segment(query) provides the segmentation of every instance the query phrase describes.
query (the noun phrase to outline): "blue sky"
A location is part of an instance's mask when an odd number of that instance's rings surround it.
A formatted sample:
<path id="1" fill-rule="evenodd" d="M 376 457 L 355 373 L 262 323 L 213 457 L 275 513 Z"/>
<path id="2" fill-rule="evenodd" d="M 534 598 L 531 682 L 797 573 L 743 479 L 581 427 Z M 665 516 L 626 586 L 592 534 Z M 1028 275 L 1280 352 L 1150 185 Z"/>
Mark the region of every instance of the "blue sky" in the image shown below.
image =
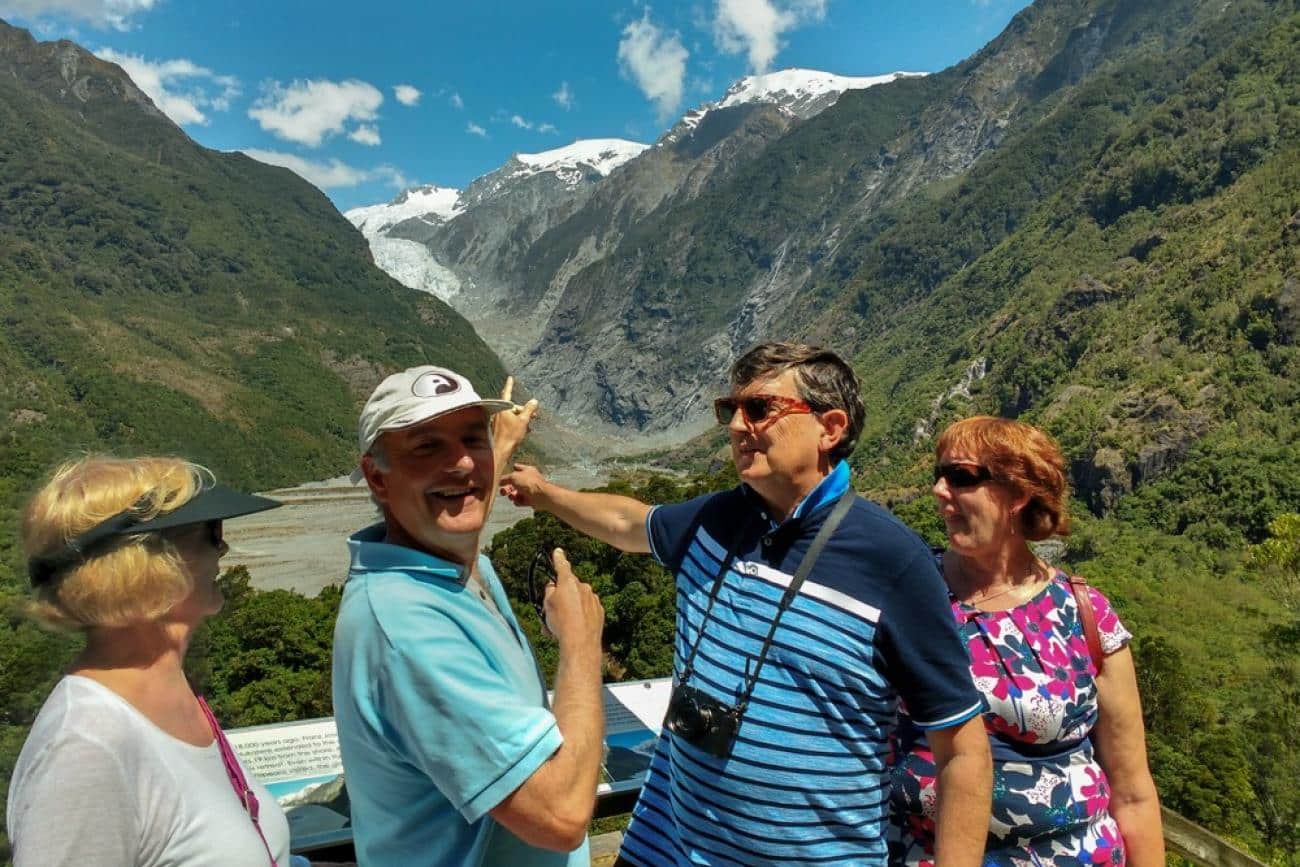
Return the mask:
<path id="1" fill-rule="evenodd" d="M 358 3 L 345 0 L 231 0 L 203 3 L 175 0 L 0 0 L 0 17 L 45 39 L 68 38 L 124 66 L 142 88 L 198 142 L 221 150 L 246 150 L 267 161 L 289 165 L 326 191 L 341 209 L 388 200 L 405 186 L 428 182 L 458 188 L 504 162 L 511 153 L 545 151 L 582 138 L 624 138 L 650 143 L 685 110 L 721 96 L 731 82 L 746 74 L 797 66 L 850 75 L 939 70 L 968 56 L 994 37 L 1026 2 L 1022 0 L 710 0 L 652 4 L 604 0 L 552 3 L 507 0 L 407 3 Z"/>

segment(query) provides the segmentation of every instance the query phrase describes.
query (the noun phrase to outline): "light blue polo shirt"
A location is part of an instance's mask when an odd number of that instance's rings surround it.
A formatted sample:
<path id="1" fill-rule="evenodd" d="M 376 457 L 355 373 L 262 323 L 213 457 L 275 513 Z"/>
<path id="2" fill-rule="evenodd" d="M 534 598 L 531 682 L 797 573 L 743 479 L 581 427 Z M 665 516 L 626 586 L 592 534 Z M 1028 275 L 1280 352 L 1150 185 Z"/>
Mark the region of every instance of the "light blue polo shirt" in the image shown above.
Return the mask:
<path id="1" fill-rule="evenodd" d="M 480 556 L 477 565 L 501 613 L 494 612 L 465 585 L 465 568 L 415 549 L 383 543 L 383 524 L 362 530 L 350 537 L 351 565 L 334 631 L 333 698 L 359 865 L 522 865 L 526 867 L 588 867 L 587 842 L 571 853 L 556 853 L 529 846 L 487 814 L 523 783 L 559 748 L 563 738 L 546 702 L 544 686 L 530 648 L 488 558 Z"/>

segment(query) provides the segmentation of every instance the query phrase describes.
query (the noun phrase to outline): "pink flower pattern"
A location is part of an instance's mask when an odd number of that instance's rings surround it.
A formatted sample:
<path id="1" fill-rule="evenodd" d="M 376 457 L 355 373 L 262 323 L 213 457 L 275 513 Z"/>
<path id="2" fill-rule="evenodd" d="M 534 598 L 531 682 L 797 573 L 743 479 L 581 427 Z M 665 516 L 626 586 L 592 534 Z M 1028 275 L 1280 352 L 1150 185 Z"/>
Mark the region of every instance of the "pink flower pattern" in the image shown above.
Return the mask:
<path id="1" fill-rule="evenodd" d="M 1118 827 L 1108 811 L 1110 789 L 1087 737 L 1098 719 L 1096 675 L 1067 576 L 1059 571 L 1047 587 L 1031 600 L 1006 611 L 984 612 L 953 599 L 952 608 L 970 654 L 972 677 L 989 705 L 983 719 L 995 747 L 993 812 L 984 864 L 988 867 L 1047 865 L 1054 867 L 1123 866 L 1126 856 Z M 935 763 L 922 732 L 911 725 L 905 711 L 901 715 L 893 774 L 891 864 L 919 867 L 933 861 L 933 811 L 921 807 L 934 799 Z M 1132 639 L 1103 594 L 1089 589 L 1105 654 L 1113 653 Z"/>

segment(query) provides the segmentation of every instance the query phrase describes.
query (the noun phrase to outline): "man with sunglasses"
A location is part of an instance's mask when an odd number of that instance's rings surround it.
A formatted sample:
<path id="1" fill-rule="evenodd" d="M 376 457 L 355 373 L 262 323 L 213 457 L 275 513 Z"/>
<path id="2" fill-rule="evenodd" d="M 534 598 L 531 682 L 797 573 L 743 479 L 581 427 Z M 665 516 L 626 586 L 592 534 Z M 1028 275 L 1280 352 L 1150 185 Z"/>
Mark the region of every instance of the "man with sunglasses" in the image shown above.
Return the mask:
<path id="1" fill-rule="evenodd" d="M 482 400 L 465 377 L 444 368 L 422 366 L 391 375 L 378 386 L 362 410 L 359 427 L 360 466 L 354 478 L 364 477 L 384 519 L 349 538 L 351 564 L 334 633 L 333 698 L 359 863 L 369 865 L 519 865 L 523 867 L 588 867 L 586 832 L 593 810 L 603 744 L 601 685 L 603 608 L 590 586 L 577 581 L 561 551 L 554 552 L 555 581 L 545 590 L 545 619 L 560 648 L 553 705 L 527 641 L 488 558 L 480 554 L 480 537 L 495 488 L 495 466 L 503 464 L 523 437 L 536 403 L 520 408 L 509 401 L 510 381 L 500 400 Z"/>
<path id="2" fill-rule="evenodd" d="M 829 350 L 797 344 L 770 343 L 751 348 L 731 369 L 732 391 L 714 404 L 718 421 L 727 427 L 741 486 L 687 502 L 653 507 L 618 495 L 576 492 L 551 483 L 524 464 L 502 478 L 502 492 L 518 504 L 550 512 L 575 528 L 625 551 L 649 553 L 675 574 L 677 591 L 674 692 L 664 730 L 620 854 L 621 863 L 650 867 L 668 864 L 886 864 L 889 799 L 888 754 L 900 697 L 940 754 L 937 862 L 943 866 L 980 864 L 990 800 L 990 750 L 979 715 L 984 703 L 971 682 L 966 652 L 958 637 L 941 580 L 926 545 L 887 511 L 851 493 L 848 462 L 865 416 L 855 373 Z"/>

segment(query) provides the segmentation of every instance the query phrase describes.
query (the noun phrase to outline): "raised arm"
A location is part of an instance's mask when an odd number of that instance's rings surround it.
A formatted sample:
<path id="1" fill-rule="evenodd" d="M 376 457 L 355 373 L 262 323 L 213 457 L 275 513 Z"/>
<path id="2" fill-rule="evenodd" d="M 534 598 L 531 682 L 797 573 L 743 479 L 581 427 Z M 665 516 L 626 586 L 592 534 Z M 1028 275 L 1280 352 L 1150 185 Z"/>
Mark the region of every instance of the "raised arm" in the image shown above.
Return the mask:
<path id="1" fill-rule="evenodd" d="M 563 739 L 562 746 L 519 787 L 490 812 L 491 816 L 522 840 L 538 847 L 564 852 L 571 851 L 581 844 L 592 816 L 603 748 L 604 726 L 601 685 L 603 607 L 593 590 L 575 577 L 563 552 L 557 548 L 553 555 L 557 578 L 547 589 L 544 603 L 547 623 L 561 647 L 552 710 Z"/>
<path id="2" fill-rule="evenodd" d="M 981 864 L 989 825 L 992 778 L 992 768 L 988 736 L 981 716 L 978 715 L 956 726 L 926 731 L 927 740 L 934 753 L 937 773 L 936 867 L 977 867 Z"/>
<path id="3" fill-rule="evenodd" d="M 538 402 L 535 398 L 522 405 L 515 405 L 512 410 L 507 410 L 494 414 L 492 420 L 493 452 L 495 464 L 495 479 L 499 482 L 501 476 L 511 467 L 516 450 L 528 434 L 531 423 L 538 409 Z M 501 400 L 512 401 L 514 378 L 508 375 L 500 395 Z"/>
<path id="4" fill-rule="evenodd" d="M 1132 867 L 1162 867 L 1166 861 L 1158 796 L 1148 765 L 1140 701 L 1131 650 L 1127 646 L 1106 657 L 1097 681 L 1099 708 L 1099 717 L 1092 734 L 1099 761 L 1111 786 L 1110 811 L 1118 824 L 1124 841 L 1128 864 Z"/>
<path id="5" fill-rule="evenodd" d="M 651 507 L 635 499 L 620 495 L 575 491 L 549 481 L 534 467 L 516 463 L 514 471 L 501 478 L 501 492 L 517 505 L 548 512 L 579 531 L 626 552 L 647 553 L 651 551 L 646 522 Z"/>

